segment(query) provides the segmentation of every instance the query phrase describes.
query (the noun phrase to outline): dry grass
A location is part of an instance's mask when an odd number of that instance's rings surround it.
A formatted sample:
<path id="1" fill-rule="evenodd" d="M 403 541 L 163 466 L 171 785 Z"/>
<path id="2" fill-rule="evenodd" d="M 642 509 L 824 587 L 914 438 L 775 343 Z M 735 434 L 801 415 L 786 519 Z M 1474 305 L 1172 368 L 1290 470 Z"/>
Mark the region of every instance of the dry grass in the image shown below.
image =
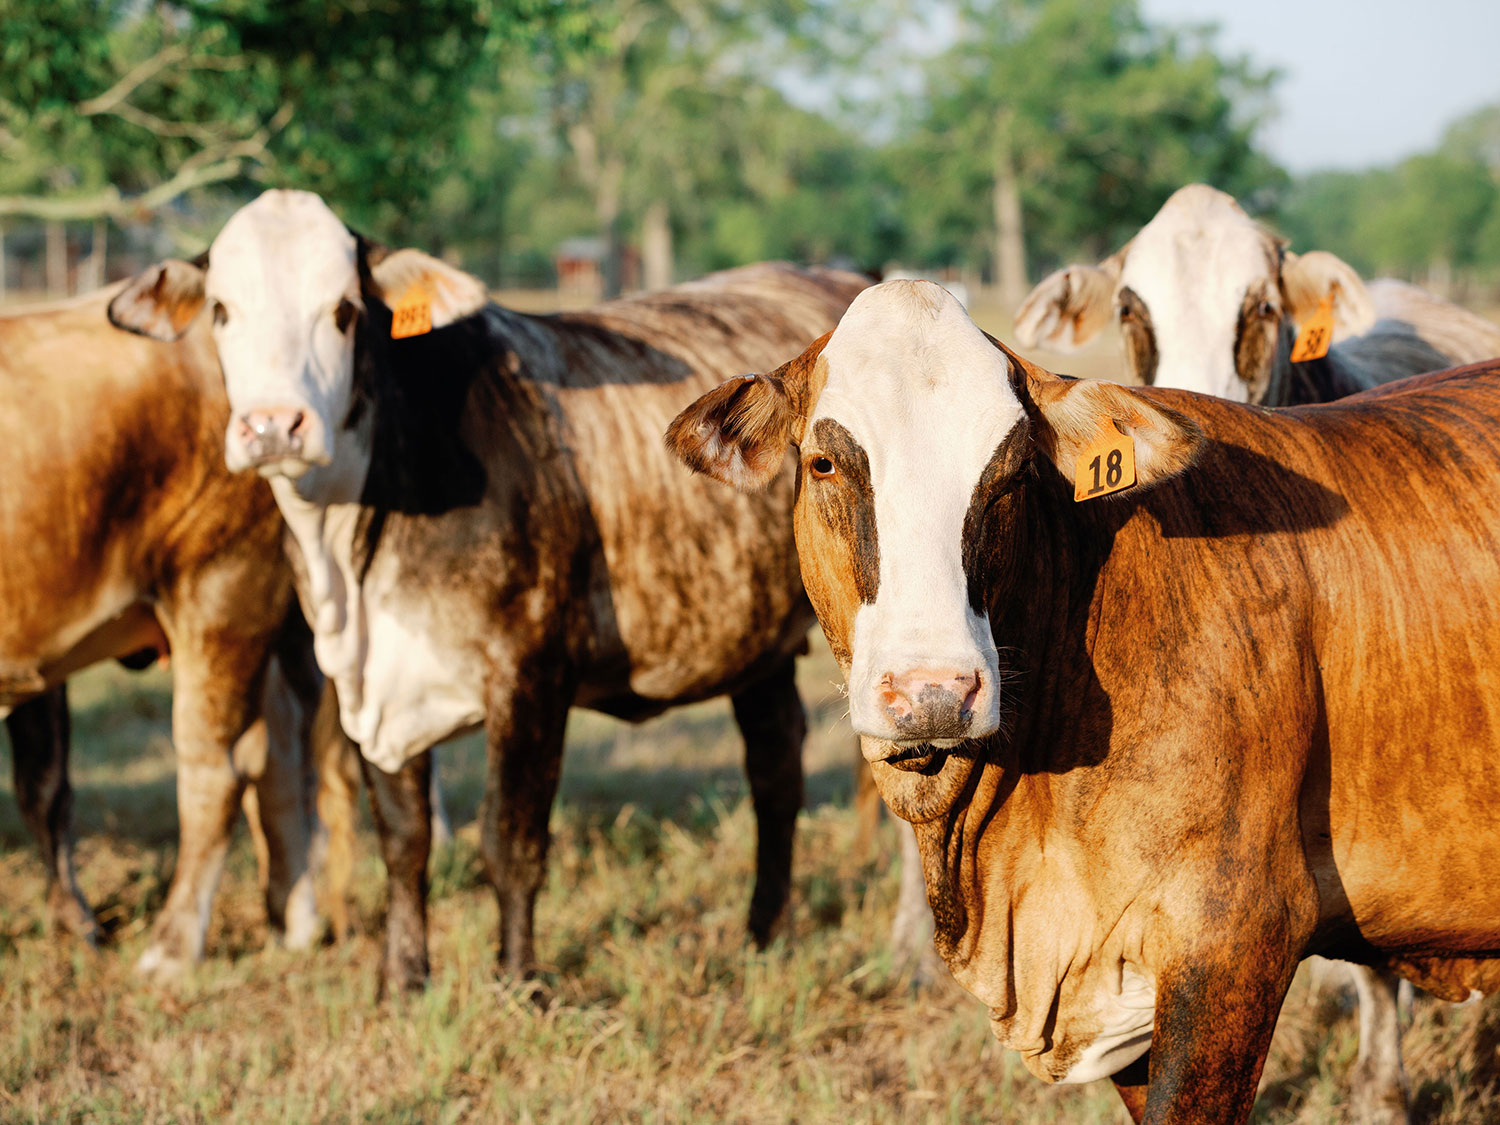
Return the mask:
<path id="1" fill-rule="evenodd" d="M 171 870 L 174 822 L 164 682 L 105 669 L 83 677 L 75 692 L 82 876 L 112 933 L 110 947 L 93 955 L 40 929 L 40 869 L 9 799 L 0 799 L 0 1075 L 0 1121 L 708 1121 L 895 1122 L 900 1121 L 1123 1122 L 1110 1087 L 1046 1088 L 991 1040 L 983 1007 L 949 983 L 914 996 L 883 952 L 897 876 L 887 859 L 865 864 L 853 857 L 848 734 L 830 660 L 821 652 L 802 668 L 814 726 L 807 757 L 812 807 L 802 820 L 791 933 L 765 954 L 746 949 L 742 927 L 751 873 L 753 830 L 725 705 L 707 703 L 633 730 L 585 713 L 574 717 L 549 884 L 539 911 L 539 947 L 550 960 L 541 1005 L 492 974 L 496 912 L 480 875 L 473 824 L 483 749 L 471 738 L 441 752 L 460 842 L 433 865 L 433 984 L 426 995 L 383 1010 L 372 1003 L 383 874 L 367 829 L 357 890 L 363 937 L 304 956 L 268 948 L 247 845 L 238 846 L 219 896 L 207 961 L 192 981 L 168 991 L 140 984 L 129 971 Z M 1355 1028 L 1336 973 L 1320 983 L 1304 972 L 1283 1015 L 1257 1120 L 1310 1123 L 1345 1121 L 1343 1078 L 1356 1052 Z M 1494 1006 L 1421 1005 L 1406 1046 L 1421 1122 L 1500 1121 L 1495 1052 L 1500 1023 Z"/>

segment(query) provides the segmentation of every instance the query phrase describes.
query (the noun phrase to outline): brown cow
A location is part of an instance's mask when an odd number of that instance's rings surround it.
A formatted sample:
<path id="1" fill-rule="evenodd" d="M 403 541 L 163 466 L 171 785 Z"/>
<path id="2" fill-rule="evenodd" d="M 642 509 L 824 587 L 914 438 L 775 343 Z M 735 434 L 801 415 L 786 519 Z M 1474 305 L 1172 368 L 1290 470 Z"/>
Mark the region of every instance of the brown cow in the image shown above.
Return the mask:
<path id="1" fill-rule="evenodd" d="M 792 667 L 812 620 L 787 527 L 791 484 L 754 498 L 729 495 L 685 475 L 661 447 L 658 433 L 679 408 L 728 374 L 780 361 L 833 323 L 864 282 L 851 274 L 769 265 L 733 271 L 653 295 L 554 317 L 523 316 L 488 304 L 481 282 L 417 250 L 389 251 L 354 236 L 315 194 L 271 190 L 235 214 L 211 246 L 206 267 L 173 260 L 147 271 L 112 303 L 111 318 L 123 328 L 172 337 L 207 304 L 234 414 L 225 451 L 230 465 L 266 474 L 300 551 L 299 593 L 315 633 L 319 664 L 337 685 L 344 727 L 363 750 L 391 885 L 382 980 L 389 989 L 425 982 L 426 774 L 433 744 L 483 723 L 490 757 L 481 824 L 482 854 L 501 909 L 501 962 L 513 973 L 532 967 L 534 901 L 544 877 L 549 813 L 558 783 L 564 728 L 572 704 L 635 720 L 681 703 L 729 693 L 742 734 L 760 841 L 748 928 L 759 942 L 768 940 L 788 901 L 793 833 L 802 795 L 803 716 Z"/>
<path id="2" fill-rule="evenodd" d="M 1070 350 L 1084 344 L 1112 318 L 1118 323 L 1125 345 L 1125 369 L 1135 382 L 1198 391 L 1272 407 L 1324 402 L 1405 376 L 1500 356 L 1500 327 L 1416 287 L 1387 278 L 1365 283 L 1350 266 L 1323 250 L 1298 254 L 1247 215 L 1231 196 L 1200 183 L 1176 190 L 1152 220 L 1119 251 L 1095 266 L 1076 264 L 1055 272 L 1036 287 L 1016 313 L 1015 334 L 1020 343 Z M 1352 1079 L 1354 1112 L 1365 1125 L 1397 1125 L 1407 1119 L 1396 974 L 1351 966 L 1360 1005 L 1360 1048 Z M 1335 329 L 1327 354 L 1293 363 L 1294 338 L 1326 301 Z"/>
<path id="3" fill-rule="evenodd" d="M 836 331 L 770 375 L 732 381 L 704 397 L 672 424 L 670 444 L 693 467 L 745 486 L 772 480 L 788 440 L 799 448 L 795 529 L 808 592 L 850 683 L 851 715 L 889 807 L 915 825 L 941 952 L 957 979 L 989 1005 L 994 1033 L 1048 1082 L 1114 1077 L 1134 1118 L 1159 1124 L 1245 1120 L 1282 999 L 1299 960 L 1312 953 L 1392 968 L 1448 998 L 1500 986 L 1500 769 L 1500 506 L 1500 363 L 1409 380 L 1335 404 L 1273 412 L 1186 392 L 1057 378 L 993 343 L 938 286 L 890 282 L 857 298 Z"/>
<path id="4" fill-rule="evenodd" d="M 148 650 L 173 654 L 173 742 L 177 753 L 181 845 L 170 892 L 139 965 L 143 971 L 170 974 L 201 956 L 211 900 L 242 793 L 250 783 L 268 840 L 267 906 L 289 945 L 306 945 L 316 937 L 303 757 L 305 729 L 320 686 L 301 621 L 284 627 L 291 601 L 290 576 L 281 548 L 282 524 L 267 486 L 224 470 L 222 432 L 229 413 L 207 331 L 194 332 L 176 346 L 129 338 L 108 327 L 104 311 L 118 286 L 54 307 L 0 316 L 0 605 L 0 711 L 9 711 L 18 797 L 49 869 L 48 908 L 59 923 L 92 941 L 95 921 L 73 877 L 70 842 L 66 707 L 61 686 L 69 675 L 97 661 Z M 260 722 L 263 680 L 276 722 Z M 266 668 L 280 632 L 282 649 Z"/>

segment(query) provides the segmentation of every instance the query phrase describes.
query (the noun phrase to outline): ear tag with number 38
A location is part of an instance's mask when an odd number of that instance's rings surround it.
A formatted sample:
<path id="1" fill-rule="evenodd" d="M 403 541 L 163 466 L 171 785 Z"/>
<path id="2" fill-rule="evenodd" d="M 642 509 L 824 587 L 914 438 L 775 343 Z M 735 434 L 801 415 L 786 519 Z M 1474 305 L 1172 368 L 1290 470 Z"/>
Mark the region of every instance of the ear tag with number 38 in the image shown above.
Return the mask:
<path id="1" fill-rule="evenodd" d="M 432 330 L 432 318 L 431 299 L 426 290 L 419 282 L 410 286 L 392 306 L 391 338 L 399 339 L 426 334 Z"/>
<path id="2" fill-rule="evenodd" d="M 1136 483 L 1136 470 L 1133 437 L 1119 432 L 1113 422 L 1108 419 L 1101 419 L 1098 433 L 1094 439 L 1078 456 L 1075 467 L 1075 502 L 1101 497 L 1130 487 Z"/>
<path id="3" fill-rule="evenodd" d="M 1326 355 L 1330 346 L 1334 328 L 1333 298 L 1330 293 L 1321 300 L 1316 310 L 1301 327 L 1293 347 L 1290 358 L 1292 362 L 1300 363 L 1318 359 Z"/>

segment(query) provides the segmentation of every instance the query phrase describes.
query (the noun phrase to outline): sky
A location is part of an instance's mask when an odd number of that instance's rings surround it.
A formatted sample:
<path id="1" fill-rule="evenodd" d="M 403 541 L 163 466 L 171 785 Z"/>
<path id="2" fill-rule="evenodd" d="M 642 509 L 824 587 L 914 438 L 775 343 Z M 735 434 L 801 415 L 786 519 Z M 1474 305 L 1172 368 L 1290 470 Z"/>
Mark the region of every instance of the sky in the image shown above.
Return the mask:
<path id="1" fill-rule="evenodd" d="M 1261 138 L 1268 153 L 1295 174 L 1322 169 L 1353 169 L 1390 163 L 1433 147 L 1447 124 L 1469 111 L 1500 100 L 1500 0 L 1233 0 L 1140 0 L 1145 14 L 1156 23 L 1218 23 L 1220 52 L 1248 54 L 1254 62 L 1283 71 L 1273 95 L 1278 113 Z"/>

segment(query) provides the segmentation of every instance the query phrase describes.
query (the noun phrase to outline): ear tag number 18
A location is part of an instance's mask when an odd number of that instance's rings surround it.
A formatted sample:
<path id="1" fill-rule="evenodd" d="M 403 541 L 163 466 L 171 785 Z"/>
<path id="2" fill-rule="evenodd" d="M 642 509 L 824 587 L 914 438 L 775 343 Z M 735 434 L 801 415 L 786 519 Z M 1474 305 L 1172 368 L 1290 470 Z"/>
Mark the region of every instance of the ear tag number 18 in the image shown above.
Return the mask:
<path id="1" fill-rule="evenodd" d="M 1133 438 L 1118 431 L 1111 420 L 1101 419 L 1099 431 L 1094 439 L 1078 456 L 1075 467 L 1075 502 L 1101 497 L 1130 487 L 1136 483 L 1136 471 Z"/>
<path id="2" fill-rule="evenodd" d="M 399 339 L 426 334 L 432 330 L 432 318 L 431 299 L 425 288 L 418 284 L 412 284 L 391 307 L 392 315 L 391 338 Z"/>
<path id="3" fill-rule="evenodd" d="M 1295 363 L 1306 362 L 1322 358 L 1329 350 L 1334 329 L 1333 298 L 1331 294 L 1323 298 L 1315 311 L 1301 327 L 1293 347 L 1290 358 Z"/>

